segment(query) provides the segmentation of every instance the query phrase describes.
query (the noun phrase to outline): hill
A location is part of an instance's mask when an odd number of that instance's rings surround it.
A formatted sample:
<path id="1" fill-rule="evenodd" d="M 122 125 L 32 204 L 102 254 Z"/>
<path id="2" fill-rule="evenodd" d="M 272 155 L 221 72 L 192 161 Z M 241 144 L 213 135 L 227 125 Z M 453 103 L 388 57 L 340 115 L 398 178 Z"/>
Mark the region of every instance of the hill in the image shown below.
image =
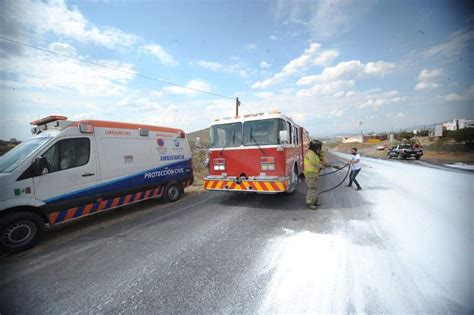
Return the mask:
<path id="1" fill-rule="evenodd" d="M 189 133 L 187 135 L 188 140 L 192 148 L 194 148 L 196 144 L 196 138 L 200 138 L 200 142 L 202 147 L 209 147 L 210 140 L 210 136 L 209 134 L 210 128 L 205 128 L 207 129 L 204 129 Z"/>

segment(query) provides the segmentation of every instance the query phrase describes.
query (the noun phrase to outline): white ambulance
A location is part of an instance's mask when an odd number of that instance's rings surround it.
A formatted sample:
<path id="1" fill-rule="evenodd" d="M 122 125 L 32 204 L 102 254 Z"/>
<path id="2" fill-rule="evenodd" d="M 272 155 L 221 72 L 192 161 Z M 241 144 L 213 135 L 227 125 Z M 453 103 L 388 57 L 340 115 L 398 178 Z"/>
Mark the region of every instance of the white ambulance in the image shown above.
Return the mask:
<path id="1" fill-rule="evenodd" d="M 155 126 L 94 120 L 71 121 L 63 116 L 50 116 L 30 123 L 35 126 L 32 130 L 33 137 L 23 142 L 0 158 L 0 250 L 8 252 L 18 252 L 31 247 L 38 242 L 45 226 L 61 223 L 125 205 L 152 198 L 164 197 L 171 202 L 178 200 L 185 187 L 193 183 L 193 172 L 190 148 L 184 130 Z"/>

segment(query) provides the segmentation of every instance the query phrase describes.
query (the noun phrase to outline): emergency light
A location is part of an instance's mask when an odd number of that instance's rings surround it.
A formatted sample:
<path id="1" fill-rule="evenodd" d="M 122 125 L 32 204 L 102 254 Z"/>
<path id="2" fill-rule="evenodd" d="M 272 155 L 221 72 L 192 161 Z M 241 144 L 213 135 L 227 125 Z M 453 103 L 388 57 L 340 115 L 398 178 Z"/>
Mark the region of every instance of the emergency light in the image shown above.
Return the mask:
<path id="1" fill-rule="evenodd" d="M 214 164 L 214 170 L 219 171 L 224 171 L 225 169 L 225 159 L 223 158 L 217 158 L 213 160 Z"/>
<path id="2" fill-rule="evenodd" d="M 275 157 L 261 157 L 261 169 L 264 170 L 275 170 Z"/>
<path id="3" fill-rule="evenodd" d="M 61 120 L 67 120 L 67 117 L 63 116 L 55 115 L 51 115 L 31 122 L 31 123 L 29 124 L 38 126 L 40 125 L 44 125 L 51 122 Z"/>
<path id="4" fill-rule="evenodd" d="M 82 123 L 78 125 L 79 131 L 82 133 L 93 133 L 94 131 L 94 125 L 90 124 L 86 124 Z"/>

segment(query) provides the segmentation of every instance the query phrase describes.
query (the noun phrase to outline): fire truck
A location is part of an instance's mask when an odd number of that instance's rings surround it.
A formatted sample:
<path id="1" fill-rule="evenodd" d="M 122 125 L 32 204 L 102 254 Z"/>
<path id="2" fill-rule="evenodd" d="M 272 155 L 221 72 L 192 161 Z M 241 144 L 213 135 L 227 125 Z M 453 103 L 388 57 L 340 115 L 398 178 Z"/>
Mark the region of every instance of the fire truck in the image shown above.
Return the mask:
<path id="1" fill-rule="evenodd" d="M 264 193 L 271 194 L 285 192 L 290 194 L 294 192 L 304 169 L 304 154 L 308 148 L 310 139 L 307 131 L 302 127 L 298 125 L 289 117 L 279 112 L 268 112 L 214 120 L 210 127 L 209 174 L 204 180 L 204 189 L 209 190 Z"/>

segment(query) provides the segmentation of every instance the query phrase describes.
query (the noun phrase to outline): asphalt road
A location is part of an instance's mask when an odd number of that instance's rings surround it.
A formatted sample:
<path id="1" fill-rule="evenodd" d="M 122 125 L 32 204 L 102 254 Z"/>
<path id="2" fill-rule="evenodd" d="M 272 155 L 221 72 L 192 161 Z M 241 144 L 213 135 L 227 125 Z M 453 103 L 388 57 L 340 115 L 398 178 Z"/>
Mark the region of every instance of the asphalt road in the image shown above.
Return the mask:
<path id="1" fill-rule="evenodd" d="M 211 192 L 185 198 L 173 204 L 151 201 L 105 213 L 51 229 L 41 244 L 28 252 L 0 258 L 0 310 L 2 314 L 127 313 L 344 313 L 348 312 L 391 313 L 469 313 L 474 310 L 473 279 L 473 173 L 439 169 L 399 162 L 365 159 L 359 177 L 363 191 L 342 187 L 320 196 L 322 206 L 316 211 L 307 210 L 304 203 L 305 186 L 302 182 L 294 195 L 264 195 Z M 321 178 L 322 189 L 335 186 L 344 176 L 344 171 Z M 338 156 L 331 156 L 333 164 L 341 163 Z"/>

